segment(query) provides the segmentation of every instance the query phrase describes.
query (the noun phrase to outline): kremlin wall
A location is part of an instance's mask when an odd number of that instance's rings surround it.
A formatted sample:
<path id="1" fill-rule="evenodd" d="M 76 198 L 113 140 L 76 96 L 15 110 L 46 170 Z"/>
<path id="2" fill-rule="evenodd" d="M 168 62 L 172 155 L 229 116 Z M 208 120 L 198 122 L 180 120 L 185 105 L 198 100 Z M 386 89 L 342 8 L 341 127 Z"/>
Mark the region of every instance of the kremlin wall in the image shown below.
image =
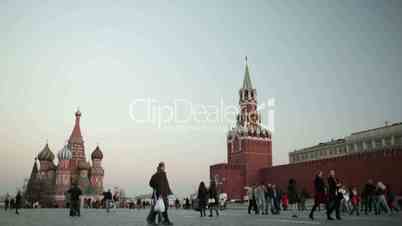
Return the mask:
<path id="1" fill-rule="evenodd" d="M 242 200 L 246 197 L 246 188 L 258 184 L 274 184 L 282 190 L 286 190 L 290 178 L 295 179 L 299 190 L 305 189 L 311 194 L 313 190 L 313 181 L 317 171 L 323 171 L 324 175 L 328 175 L 329 170 L 335 170 L 338 178 L 348 187 L 355 186 L 361 189 L 370 178 L 376 181 L 381 181 L 398 194 L 402 194 L 402 123 L 398 123 L 355 133 L 343 139 L 339 139 L 306 148 L 289 153 L 290 164 L 284 165 L 272 166 L 272 132 L 262 127 L 260 114 L 257 108 L 257 94 L 251 83 L 249 68 L 246 61 L 243 85 L 239 92 L 239 106 L 240 110 L 234 127 L 228 132 L 226 141 L 227 145 L 227 163 L 219 163 L 210 166 L 210 179 L 217 181 L 219 191 L 227 194 L 229 199 Z"/>

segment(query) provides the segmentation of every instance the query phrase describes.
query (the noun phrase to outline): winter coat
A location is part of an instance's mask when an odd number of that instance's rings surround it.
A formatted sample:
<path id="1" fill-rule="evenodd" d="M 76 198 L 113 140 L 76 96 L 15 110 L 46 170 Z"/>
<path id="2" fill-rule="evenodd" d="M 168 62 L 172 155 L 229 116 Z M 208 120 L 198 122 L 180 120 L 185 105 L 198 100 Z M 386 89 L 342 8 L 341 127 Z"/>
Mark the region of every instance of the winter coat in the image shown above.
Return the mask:
<path id="1" fill-rule="evenodd" d="M 112 200 L 113 197 L 111 192 L 107 191 L 109 192 L 104 192 L 103 195 L 105 200 Z"/>
<path id="2" fill-rule="evenodd" d="M 288 196 L 289 202 L 290 204 L 294 204 L 299 202 L 299 197 L 297 189 L 295 184 L 289 184 L 288 189 Z"/>
<path id="3" fill-rule="evenodd" d="M 166 173 L 164 171 L 158 170 L 151 178 L 150 182 L 149 183 L 150 187 L 152 187 L 156 193 L 156 194 L 159 198 L 160 195 L 164 198 L 172 194 L 167 177 Z"/>
<path id="4" fill-rule="evenodd" d="M 198 193 L 198 198 L 200 205 L 201 206 L 205 206 L 207 204 L 208 200 L 208 191 L 205 187 L 203 188 L 199 188 Z"/>
<path id="5" fill-rule="evenodd" d="M 78 201 L 80 196 L 82 195 L 82 191 L 81 190 L 78 186 L 75 186 L 71 188 L 67 191 L 70 195 L 70 199 L 73 201 Z"/>
<path id="6" fill-rule="evenodd" d="M 216 184 L 212 183 L 210 186 L 209 191 L 209 198 L 211 199 L 215 199 L 215 203 L 218 203 L 219 199 L 218 198 L 218 193 L 217 191 Z"/>
<path id="7" fill-rule="evenodd" d="M 314 186 L 316 194 L 317 193 L 324 193 L 325 191 L 325 183 L 323 179 L 321 177 L 317 176 L 316 177 L 314 181 Z"/>
<path id="8" fill-rule="evenodd" d="M 21 204 L 21 201 L 22 197 L 20 193 L 19 192 L 16 196 L 15 206 L 16 208 L 20 208 Z"/>
<path id="9" fill-rule="evenodd" d="M 338 195 L 338 180 L 335 178 L 330 176 L 329 178 L 328 176 L 328 198 L 331 199 L 335 199 Z"/>
<path id="10" fill-rule="evenodd" d="M 265 188 L 262 186 L 258 186 L 255 190 L 255 196 L 256 200 L 260 200 L 265 199 Z"/>

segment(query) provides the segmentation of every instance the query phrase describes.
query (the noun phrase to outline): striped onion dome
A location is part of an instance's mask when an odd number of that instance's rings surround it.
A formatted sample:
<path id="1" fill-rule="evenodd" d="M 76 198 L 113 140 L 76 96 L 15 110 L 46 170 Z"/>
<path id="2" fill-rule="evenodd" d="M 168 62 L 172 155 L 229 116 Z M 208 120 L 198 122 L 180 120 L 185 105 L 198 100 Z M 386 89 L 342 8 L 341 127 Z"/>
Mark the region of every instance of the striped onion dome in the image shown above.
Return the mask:
<path id="1" fill-rule="evenodd" d="M 67 145 L 63 145 L 65 146 L 58 152 L 58 157 L 59 161 L 66 160 L 71 160 L 72 156 L 72 154 L 70 150 Z"/>
<path id="2" fill-rule="evenodd" d="M 91 156 L 92 160 L 97 159 L 102 160 L 103 158 L 103 154 L 98 145 L 95 150 L 92 152 Z"/>
<path id="3" fill-rule="evenodd" d="M 47 143 L 44 148 L 42 150 L 38 155 L 38 160 L 41 161 L 53 161 L 55 157 L 55 156 L 51 150 L 50 149 Z"/>

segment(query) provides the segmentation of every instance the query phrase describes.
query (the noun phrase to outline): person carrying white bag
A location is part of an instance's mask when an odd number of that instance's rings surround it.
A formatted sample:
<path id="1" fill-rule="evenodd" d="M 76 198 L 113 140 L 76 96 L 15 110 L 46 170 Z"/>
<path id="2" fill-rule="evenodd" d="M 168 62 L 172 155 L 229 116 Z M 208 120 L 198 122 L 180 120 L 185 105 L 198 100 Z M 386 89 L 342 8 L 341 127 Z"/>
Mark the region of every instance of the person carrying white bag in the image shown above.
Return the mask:
<path id="1" fill-rule="evenodd" d="M 151 178 L 149 185 L 153 188 L 154 192 L 154 204 L 151 208 L 150 212 L 147 218 L 147 223 L 150 225 L 156 225 L 156 216 L 161 212 L 163 217 L 162 225 L 174 225 L 169 219 L 168 214 L 168 196 L 173 194 L 171 191 L 165 170 L 165 165 L 162 161 L 157 167 L 157 171 Z"/>

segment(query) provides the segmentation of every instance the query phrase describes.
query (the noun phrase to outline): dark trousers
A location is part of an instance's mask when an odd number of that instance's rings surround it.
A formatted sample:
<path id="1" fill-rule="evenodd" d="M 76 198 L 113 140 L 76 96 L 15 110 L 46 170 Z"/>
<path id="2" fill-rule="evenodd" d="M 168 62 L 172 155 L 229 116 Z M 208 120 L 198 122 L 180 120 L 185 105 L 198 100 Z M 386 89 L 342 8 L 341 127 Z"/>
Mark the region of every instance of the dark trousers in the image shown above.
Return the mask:
<path id="1" fill-rule="evenodd" d="M 219 204 L 215 201 L 215 203 L 213 203 L 209 204 L 210 215 L 208 216 L 213 216 L 213 209 L 215 209 L 216 215 L 219 216 L 219 212 L 218 208 Z"/>
<path id="2" fill-rule="evenodd" d="M 18 206 L 20 205 L 16 205 L 15 208 L 16 214 L 19 214 L 19 211 L 18 211 L 20 207 Z"/>
<path id="3" fill-rule="evenodd" d="M 206 216 L 206 211 L 207 201 L 203 200 L 201 202 L 200 200 L 199 206 L 201 218 L 203 216 Z"/>
<path id="4" fill-rule="evenodd" d="M 159 212 L 154 211 L 154 207 L 156 202 L 156 200 L 150 210 L 150 212 L 147 218 L 147 222 L 150 223 L 155 223 L 156 219 L 156 216 L 159 215 Z M 162 214 L 163 220 L 165 222 L 170 222 L 168 215 L 168 208 L 169 206 L 167 197 L 163 197 L 164 204 L 165 206 L 165 210 Z"/>
<path id="5" fill-rule="evenodd" d="M 70 216 L 80 216 L 80 200 L 71 200 L 70 212 Z"/>
<path id="6" fill-rule="evenodd" d="M 251 214 L 251 210 L 253 210 L 256 214 L 258 213 L 257 208 L 256 202 L 255 199 L 251 199 L 249 200 L 248 213 Z"/>
<path id="7" fill-rule="evenodd" d="M 353 205 L 352 204 L 352 209 L 350 213 L 350 215 L 353 215 L 355 211 L 356 213 L 356 215 L 359 216 L 360 212 L 359 205 L 357 204 Z"/>
<path id="8" fill-rule="evenodd" d="M 368 214 L 368 212 L 371 212 L 373 207 L 374 201 L 374 197 L 372 196 L 368 196 L 365 198 L 364 205 L 364 210 L 365 214 Z"/>
<path id="9" fill-rule="evenodd" d="M 315 202 L 313 207 L 312 208 L 310 213 L 310 217 L 314 217 L 314 213 L 318 207 L 319 211 L 320 211 L 320 204 L 322 203 L 318 202 Z"/>
<path id="10" fill-rule="evenodd" d="M 334 210 L 335 210 L 336 214 L 336 218 L 340 219 L 340 209 L 341 199 L 337 197 L 333 197 L 335 198 L 330 199 L 328 203 L 327 212 L 327 217 L 329 218 Z"/>

